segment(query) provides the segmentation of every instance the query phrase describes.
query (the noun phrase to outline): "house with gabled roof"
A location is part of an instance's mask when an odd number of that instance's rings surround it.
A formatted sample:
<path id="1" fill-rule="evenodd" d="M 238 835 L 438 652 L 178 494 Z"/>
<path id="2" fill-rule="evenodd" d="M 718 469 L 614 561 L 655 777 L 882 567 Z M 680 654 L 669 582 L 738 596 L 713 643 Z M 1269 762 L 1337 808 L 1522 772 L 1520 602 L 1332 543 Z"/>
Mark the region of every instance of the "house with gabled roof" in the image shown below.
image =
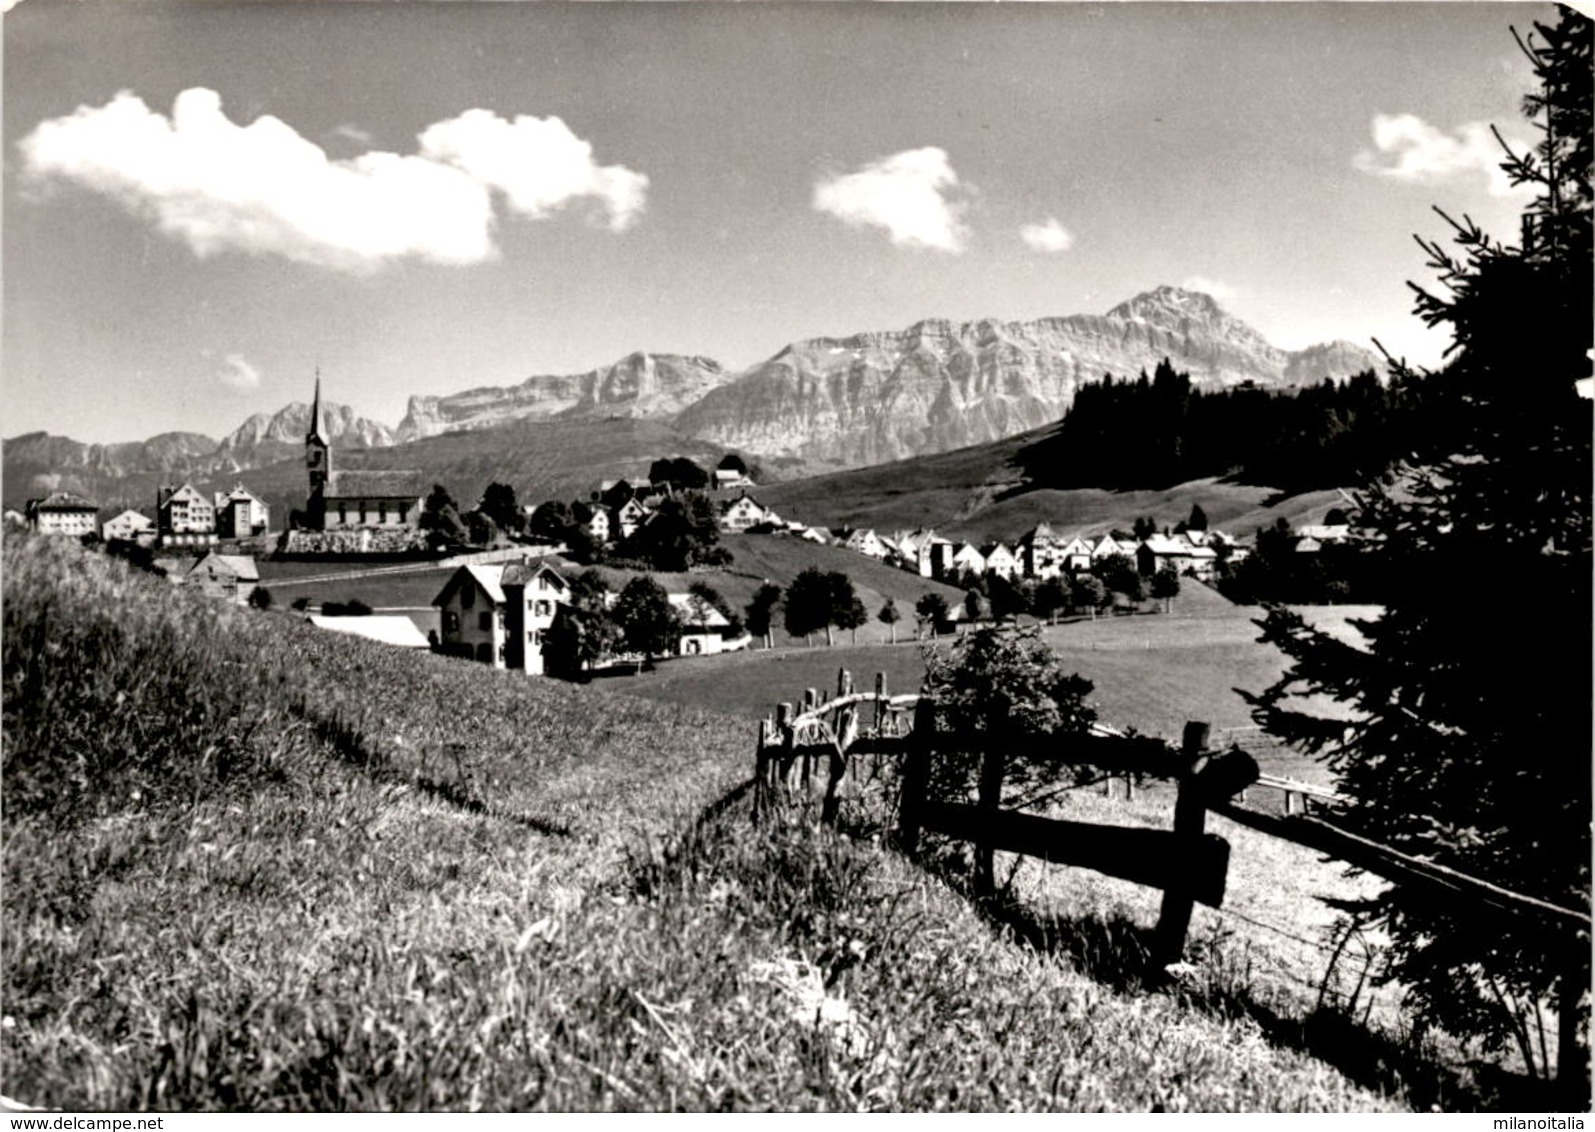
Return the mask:
<path id="1" fill-rule="evenodd" d="M 139 510 L 129 509 L 103 523 L 101 527 L 101 536 L 104 541 L 139 542 L 149 545 L 154 543 L 157 533 L 155 522 Z"/>
<path id="2" fill-rule="evenodd" d="M 1098 538 L 1092 546 L 1092 563 L 1100 562 L 1108 558 L 1120 555 L 1134 559 L 1135 544 L 1121 542 L 1115 539 L 1111 533 L 1105 533 Z"/>
<path id="3" fill-rule="evenodd" d="M 974 545 L 965 543 L 956 545 L 952 552 L 949 562 L 948 576 L 957 577 L 966 573 L 978 576 L 985 574 L 986 565 L 985 558 Z"/>
<path id="4" fill-rule="evenodd" d="M 1217 553 L 1212 547 L 1196 545 L 1183 536 L 1168 536 L 1154 533 L 1140 543 L 1136 551 L 1137 570 L 1143 574 L 1152 574 L 1166 567 L 1180 573 L 1189 573 L 1200 578 L 1211 577 L 1216 565 Z"/>
<path id="5" fill-rule="evenodd" d="M 681 624 L 681 633 L 677 648 L 679 656 L 714 655 L 724 651 L 725 637 L 731 623 L 718 608 L 693 593 L 673 593 L 666 595 Z"/>
<path id="6" fill-rule="evenodd" d="M 842 545 L 847 549 L 873 558 L 884 559 L 887 555 L 887 550 L 873 529 L 846 529 L 842 538 Z"/>
<path id="7" fill-rule="evenodd" d="M 1023 574 L 1033 578 L 1050 578 L 1060 576 L 1067 568 L 1064 557 L 1065 541 L 1048 523 L 1042 522 L 1021 536 L 1018 542 L 1016 554 L 1023 567 Z"/>
<path id="8" fill-rule="evenodd" d="M 246 604 L 259 585 L 259 572 L 253 557 L 241 555 L 225 555 L 213 551 L 198 559 L 181 578 L 184 587 L 195 587 L 207 596 L 221 598 L 242 605 Z"/>
<path id="9" fill-rule="evenodd" d="M 163 546 L 211 546 L 218 540 L 214 502 L 187 482 L 176 487 L 168 486 L 159 489 L 157 495 L 157 521 L 159 542 Z"/>
<path id="10" fill-rule="evenodd" d="M 650 518 L 650 513 L 636 497 L 627 500 L 613 510 L 611 520 L 612 529 L 616 532 L 616 537 L 623 540 L 629 537 Z"/>
<path id="11" fill-rule="evenodd" d="M 575 524 L 585 530 L 594 542 L 600 545 L 608 544 L 615 535 L 615 527 L 611 520 L 611 511 L 600 503 L 577 502 L 572 504 L 571 509 L 572 517 Z"/>
<path id="12" fill-rule="evenodd" d="M 999 542 L 982 545 L 979 549 L 985 561 L 985 571 L 988 575 L 1000 577 L 1010 581 L 1022 574 L 1022 568 L 1019 558 L 1009 548 Z"/>
<path id="13" fill-rule="evenodd" d="M 230 492 L 216 492 L 213 496 L 218 536 L 223 539 L 239 539 L 265 535 L 269 528 L 270 507 L 265 502 L 240 483 Z"/>
<path id="14" fill-rule="evenodd" d="M 539 675 L 544 672 L 543 639 L 569 595 L 569 585 L 559 573 L 545 563 L 466 564 L 455 571 L 431 604 L 439 609 L 441 651 L 497 667 Z"/>
<path id="15" fill-rule="evenodd" d="M 41 534 L 79 537 L 97 533 L 98 503 L 69 491 L 57 491 L 40 500 L 29 500 L 26 504 L 26 518 L 28 525 Z"/>
<path id="16" fill-rule="evenodd" d="M 775 516 L 744 490 L 738 497 L 722 504 L 716 520 L 723 531 L 740 532 L 758 525 L 780 521 Z"/>

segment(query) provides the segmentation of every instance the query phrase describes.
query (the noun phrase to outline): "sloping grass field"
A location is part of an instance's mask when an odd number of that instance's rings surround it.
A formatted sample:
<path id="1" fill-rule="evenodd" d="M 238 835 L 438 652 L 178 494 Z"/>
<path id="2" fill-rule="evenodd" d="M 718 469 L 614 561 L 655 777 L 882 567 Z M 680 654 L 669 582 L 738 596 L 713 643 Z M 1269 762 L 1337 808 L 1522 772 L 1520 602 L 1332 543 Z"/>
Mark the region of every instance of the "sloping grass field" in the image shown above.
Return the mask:
<path id="1" fill-rule="evenodd" d="M 1156 993 L 1097 977 L 1069 950 L 1025 947 L 974 913 L 952 890 L 869 841 L 819 832 L 801 818 L 752 827 L 738 789 L 748 772 L 754 730 L 747 718 L 537 680 L 316 632 L 292 617 L 213 604 L 70 545 L 9 537 L 4 544 L 4 1008 L 0 1092 L 61 1109 L 548 1109 L 1366 1109 L 1398 1103 L 1365 1087 L 1197 987 Z"/>

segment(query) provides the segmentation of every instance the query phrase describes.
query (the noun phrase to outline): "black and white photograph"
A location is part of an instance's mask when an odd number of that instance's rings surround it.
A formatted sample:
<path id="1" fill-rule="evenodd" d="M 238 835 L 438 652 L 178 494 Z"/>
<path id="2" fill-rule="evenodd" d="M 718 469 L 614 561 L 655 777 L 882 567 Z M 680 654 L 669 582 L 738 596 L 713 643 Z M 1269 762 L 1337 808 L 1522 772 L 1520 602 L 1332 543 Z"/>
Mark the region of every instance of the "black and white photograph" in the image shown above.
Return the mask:
<path id="1" fill-rule="evenodd" d="M 191 1113 L 1461 1113 L 1470 1128 L 1582 1130 L 1590 1105 L 1594 357 L 1593 24 L 1587 6 L 1528 2 L 525 2 L 513 0 L 1 0 L 0 381 L 0 1116 L 10 1129 L 184 1130 Z"/>

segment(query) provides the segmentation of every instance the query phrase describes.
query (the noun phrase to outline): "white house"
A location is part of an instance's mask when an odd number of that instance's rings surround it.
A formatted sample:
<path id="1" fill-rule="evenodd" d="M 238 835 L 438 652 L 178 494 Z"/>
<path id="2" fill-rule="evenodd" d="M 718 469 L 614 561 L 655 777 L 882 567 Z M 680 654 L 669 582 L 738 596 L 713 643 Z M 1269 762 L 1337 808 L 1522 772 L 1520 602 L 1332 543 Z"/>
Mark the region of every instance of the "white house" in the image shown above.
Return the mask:
<path id="1" fill-rule="evenodd" d="M 1044 521 L 1021 536 L 1018 544 L 1017 555 L 1026 576 L 1034 578 L 1048 578 L 1057 577 L 1070 567 L 1066 566 L 1065 553 L 1067 543 Z"/>
<path id="2" fill-rule="evenodd" d="M 853 529 L 848 531 L 843 540 L 843 546 L 848 549 L 873 558 L 884 559 L 887 555 L 887 549 L 872 529 Z"/>
<path id="3" fill-rule="evenodd" d="M 239 483 L 230 493 L 216 492 L 213 497 L 217 535 L 225 539 L 236 539 L 267 534 L 269 527 L 270 508 L 265 502 Z"/>
<path id="4" fill-rule="evenodd" d="M 54 492 L 42 500 L 29 500 L 26 505 L 28 523 L 41 534 L 79 536 L 96 533 L 97 503 L 70 492 Z"/>
<path id="5" fill-rule="evenodd" d="M 459 566 L 431 604 L 440 609 L 441 649 L 452 655 L 467 657 L 493 666 L 539 675 L 544 672 L 543 635 L 556 618 L 559 605 L 569 597 L 568 583 L 549 565 L 522 563 Z"/>
<path id="6" fill-rule="evenodd" d="M 680 656 L 713 655 L 724 651 L 726 632 L 729 628 L 729 620 L 715 607 L 692 593 L 667 594 L 670 603 L 681 622 L 683 628 L 677 650 Z"/>
<path id="7" fill-rule="evenodd" d="M 997 576 L 1011 581 L 1023 572 L 1019 558 L 1002 543 L 992 543 L 981 547 L 980 552 L 985 561 L 985 572 L 989 575 Z"/>
<path id="8" fill-rule="evenodd" d="M 157 493 L 157 521 L 161 546 L 213 545 L 217 540 L 214 502 L 189 484 L 176 487 L 162 487 Z"/>
<path id="9" fill-rule="evenodd" d="M 721 505 L 718 520 L 719 525 L 722 530 L 737 532 L 745 531 L 751 527 L 776 520 L 770 512 L 744 491 L 735 499 Z"/>
<path id="10" fill-rule="evenodd" d="M 951 554 L 949 575 L 956 577 L 966 572 L 975 575 L 984 575 L 986 568 L 985 558 L 973 544 L 959 544 Z"/>
<path id="11" fill-rule="evenodd" d="M 101 535 L 104 541 L 153 542 L 156 532 L 154 521 L 137 510 L 129 509 L 102 524 Z"/>

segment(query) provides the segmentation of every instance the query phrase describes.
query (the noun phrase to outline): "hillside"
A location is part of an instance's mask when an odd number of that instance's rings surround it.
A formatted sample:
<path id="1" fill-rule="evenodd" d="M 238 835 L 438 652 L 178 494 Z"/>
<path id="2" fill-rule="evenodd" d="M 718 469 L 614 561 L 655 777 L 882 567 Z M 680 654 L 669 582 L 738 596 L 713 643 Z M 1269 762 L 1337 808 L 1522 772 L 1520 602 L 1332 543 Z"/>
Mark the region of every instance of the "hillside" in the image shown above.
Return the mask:
<path id="1" fill-rule="evenodd" d="M 320 634 L 291 618 L 214 605 L 72 546 L 11 537 L 4 544 L 5 967 L 7 1096 L 70 1109 L 278 1110 L 409 1109 L 1369 1109 L 1390 1104 L 1302 1050 L 1275 1046 L 1233 996 L 1245 988 L 1160 994 L 1091 977 L 1088 962 L 1001 939 L 945 886 L 868 843 L 840 840 L 799 821 L 754 830 L 740 805 L 709 807 L 747 774 L 751 731 L 740 720 Z"/>
<path id="2" fill-rule="evenodd" d="M 1322 521 L 1323 512 L 1346 503 L 1339 490 L 1311 491 L 1280 498 L 1273 489 L 1208 478 L 1160 490 L 1038 489 L 1031 485 L 1022 466 L 1052 442 L 1060 426 L 1052 425 L 998 441 L 912 459 L 766 485 L 759 489 L 759 499 L 779 512 L 825 527 L 868 527 L 884 532 L 930 526 L 955 539 L 1011 541 L 1043 520 L 1066 533 L 1097 534 L 1114 527 L 1129 529 L 1137 517 L 1148 516 L 1169 527 L 1187 518 L 1193 505 L 1200 505 L 1212 523 L 1243 537 L 1283 516 L 1294 525 Z"/>

